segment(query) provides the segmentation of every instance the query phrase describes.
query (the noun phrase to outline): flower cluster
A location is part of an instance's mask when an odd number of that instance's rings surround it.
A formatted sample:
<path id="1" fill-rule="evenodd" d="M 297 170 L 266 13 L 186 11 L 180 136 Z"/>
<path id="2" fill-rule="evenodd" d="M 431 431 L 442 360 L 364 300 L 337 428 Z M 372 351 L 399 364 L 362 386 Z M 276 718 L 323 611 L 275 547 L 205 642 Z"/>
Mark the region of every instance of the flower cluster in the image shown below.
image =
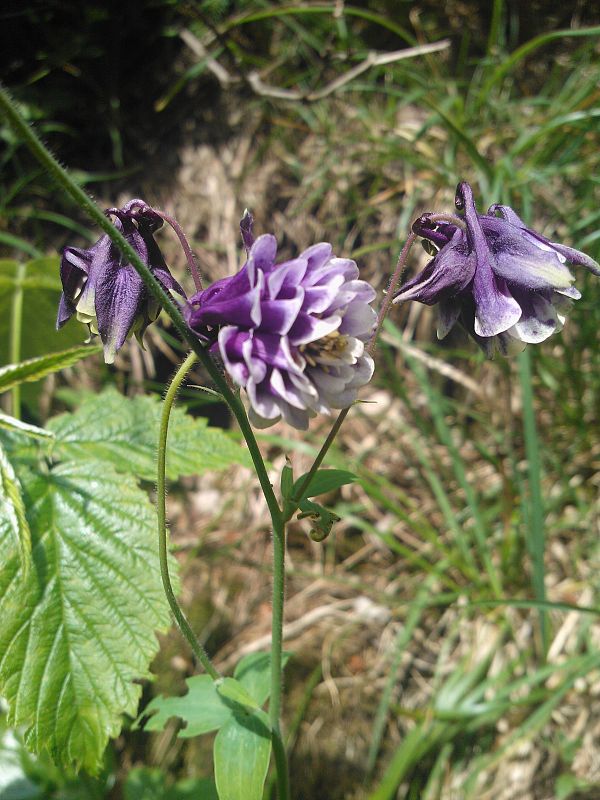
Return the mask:
<path id="1" fill-rule="evenodd" d="M 263 235 L 253 240 L 249 218 L 242 219 L 242 235 L 247 248 L 247 261 L 236 275 L 218 281 L 192 297 L 186 311 L 188 324 L 213 352 L 220 355 L 227 371 L 235 382 L 246 390 L 251 405 L 250 418 L 254 425 L 265 428 L 282 417 L 294 427 L 305 430 L 312 415 L 350 406 L 356 398 L 357 390 L 369 381 L 373 372 L 373 361 L 364 346 L 372 334 L 376 316 L 370 304 L 376 296 L 373 287 L 358 278 L 358 268 L 353 260 L 333 257 L 331 244 L 323 243 L 314 245 L 292 260 L 276 264 L 277 243 L 273 235 Z"/>
<path id="2" fill-rule="evenodd" d="M 132 332 L 140 341 L 147 326 L 158 317 L 160 309 L 147 290 L 141 278 L 132 265 L 128 263 L 106 234 L 89 249 L 66 247 L 62 255 L 60 274 L 63 290 L 60 301 L 57 319 L 57 328 L 61 327 L 73 316 L 88 326 L 90 334 L 99 334 L 103 344 L 105 363 L 113 363 L 115 355 Z M 162 219 L 143 200 L 133 199 L 122 208 L 110 208 L 106 213 L 114 218 L 115 225 L 166 291 L 174 290 L 185 297 L 183 290 L 169 272 L 153 234 L 162 224 Z"/>
<path id="3" fill-rule="evenodd" d="M 425 214 L 413 224 L 413 231 L 434 247 L 435 256 L 421 272 L 403 286 L 395 295 L 394 303 L 415 300 L 430 305 L 439 304 L 438 338 L 444 338 L 458 320 L 490 357 L 497 347 L 503 354 L 531 343 L 541 342 L 561 329 L 572 301 L 581 298 L 567 263 L 583 266 L 600 276 L 600 266 L 580 251 L 552 242 L 528 228 L 510 207 L 496 204 L 491 206 L 486 214 L 478 214 L 470 185 L 463 182 L 457 188 L 455 203 L 460 216 Z"/>

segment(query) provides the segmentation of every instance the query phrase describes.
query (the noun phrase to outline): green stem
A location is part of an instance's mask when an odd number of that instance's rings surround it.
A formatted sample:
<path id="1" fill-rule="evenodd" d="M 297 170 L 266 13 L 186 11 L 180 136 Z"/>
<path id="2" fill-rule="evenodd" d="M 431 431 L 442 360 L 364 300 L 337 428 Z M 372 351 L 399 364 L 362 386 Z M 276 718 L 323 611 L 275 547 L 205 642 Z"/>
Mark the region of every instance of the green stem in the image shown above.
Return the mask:
<path id="1" fill-rule="evenodd" d="M 283 621 L 285 586 L 285 523 L 281 514 L 278 519 L 273 521 L 273 575 L 272 608 L 271 675 L 271 690 L 269 704 L 269 715 L 272 732 L 273 753 L 276 765 L 278 796 L 279 800 L 289 800 L 289 783 L 286 751 L 282 736 L 280 724 L 282 695 L 282 661 L 283 639 Z"/>
<path id="2" fill-rule="evenodd" d="M 21 356 L 21 349 L 23 305 L 23 280 L 25 276 L 25 266 L 19 263 L 15 277 L 15 286 L 12 299 L 10 329 L 10 350 L 9 363 L 15 364 L 19 363 Z M 18 384 L 11 389 L 12 416 L 20 420 L 21 414 L 21 386 Z"/>
<path id="3" fill-rule="evenodd" d="M 176 599 L 170 579 L 168 561 L 167 531 L 166 516 L 166 463 L 168 428 L 171 410 L 176 396 L 182 382 L 196 360 L 196 355 L 192 351 L 178 369 L 167 390 L 163 403 L 160 422 L 158 448 L 157 483 L 157 504 L 159 559 L 161 575 L 165 594 L 174 617 L 183 635 L 190 645 L 194 654 L 207 673 L 215 680 L 221 676 L 212 664 L 208 655 L 196 636 Z"/>

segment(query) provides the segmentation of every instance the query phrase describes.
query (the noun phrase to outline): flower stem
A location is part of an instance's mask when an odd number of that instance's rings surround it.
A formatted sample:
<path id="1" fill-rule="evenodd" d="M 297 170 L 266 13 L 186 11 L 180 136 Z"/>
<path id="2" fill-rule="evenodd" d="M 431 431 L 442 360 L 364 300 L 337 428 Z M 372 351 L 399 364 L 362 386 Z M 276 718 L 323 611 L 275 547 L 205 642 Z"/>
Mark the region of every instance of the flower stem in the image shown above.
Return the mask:
<path id="1" fill-rule="evenodd" d="M 273 575 L 272 608 L 271 675 L 271 690 L 269 702 L 269 715 L 272 733 L 272 743 L 276 769 L 278 796 L 278 800 L 289 800 L 289 782 L 287 757 L 280 726 L 282 693 L 283 618 L 285 590 L 285 523 L 281 514 L 276 524 L 273 520 Z"/>
<path id="2" fill-rule="evenodd" d="M 366 349 L 371 356 L 375 350 L 376 342 L 384 322 L 393 302 L 393 296 L 396 288 L 401 279 L 409 252 L 417 237 L 415 233 L 411 232 L 408 237 L 399 255 L 396 266 L 389 282 L 384 299 L 379 310 L 377 322 L 373 333 Z"/>
<path id="3" fill-rule="evenodd" d="M 194 254 L 181 227 L 177 221 L 172 217 L 163 212 L 158 210 L 153 207 L 152 210 L 158 216 L 170 225 L 178 237 L 182 247 L 186 256 L 188 267 L 193 279 L 197 293 L 203 289 L 202 282 Z"/>
<path id="4" fill-rule="evenodd" d="M 177 393 L 182 382 L 197 358 L 193 351 L 186 358 L 178 369 L 167 390 L 163 404 L 160 422 L 158 448 L 157 483 L 157 508 L 159 557 L 161 576 L 166 597 L 174 617 L 183 635 L 189 643 L 196 658 L 213 680 L 217 680 L 220 676 L 202 645 L 192 630 L 191 626 L 176 599 L 169 576 L 166 515 L 166 461 L 168 428 L 171 410 Z"/>

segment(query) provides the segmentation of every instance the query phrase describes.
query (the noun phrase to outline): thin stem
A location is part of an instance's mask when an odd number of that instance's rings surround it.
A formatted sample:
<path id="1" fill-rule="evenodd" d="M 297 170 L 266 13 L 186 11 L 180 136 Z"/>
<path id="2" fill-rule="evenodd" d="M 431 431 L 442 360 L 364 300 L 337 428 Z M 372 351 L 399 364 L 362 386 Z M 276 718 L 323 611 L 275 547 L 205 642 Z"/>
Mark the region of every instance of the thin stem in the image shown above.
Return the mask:
<path id="1" fill-rule="evenodd" d="M 280 513 L 277 523 L 273 522 L 273 575 L 272 614 L 271 669 L 271 690 L 269 704 L 269 716 L 271 725 L 273 752 L 276 767 L 278 796 L 279 800 L 289 800 L 289 780 L 286 750 L 283 741 L 280 724 L 282 699 L 282 661 L 283 639 L 283 619 L 285 592 L 285 523 Z"/>
<path id="2" fill-rule="evenodd" d="M 23 280 L 25 276 L 25 265 L 19 264 L 16 271 L 15 280 L 15 285 L 11 307 L 10 334 L 10 353 L 9 362 L 13 364 L 19 363 L 21 356 L 22 323 L 23 311 Z M 11 409 L 13 417 L 20 419 L 21 413 L 21 386 L 18 384 L 11 389 Z"/>
<path id="3" fill-rule="evenodd" d="M 391 277 L 384 299 L 380 308 L 375 329 L 369 341 L 367 352 L 372 355 L 375 348 L 377 339 L 383 325 L 385 319 L 393 303 L 393 296 L 396 288 L 401 279 L 409 252 L 417 237 L 415 233 L 411 232 L 408 237 L 399 255 L 395 269 Z"/>
<path id="4" fill-rule="evenodd" d="M 113 224 L 79 186 L 46 148 L 33 129 L 22 116 L 5 89 L 0 87 L 0 108 L 12 126 L 44 168 L 56 182 L 91 218 L 106 234 L 136 270 L 150 293 L 163 308 L 172 321 L 175 328 L 182 338 L 196 354 L 234 414 L 246 441 L 272 518 L 278 518 L 281 513 L 253 432 L 242 404 L 232 391 L 210 355 L 190 330 L 175 302 L 153 275 L 148 267 Z"/>
<path id="5" fill-rule="evenodd" d="M 159 558 L 161 575 L 165 594 L 173 615 L 183 635 L 188 642 L 196 658 L 213 680 L 217 680 L 220 676 L 202 645 L 192 630 L 191 626 L 176 599 L 170 579 L 168 561 L 166 510 L 166 459 L 168 430 L 170 415 L 174 400 L 183 380 L 197 359 L 196 355 L 192 351 L 178 369 L 167 390 L 163 403 L 160 422 L 158 448 L 157 483 L 157 507 Z"/>
<path id="6" fill-rule="evenodd" d="M 163 212 L 158 210 L 153 207 L 152 211 L 171 226 L 178 237 L 186 256 L 188 267 L 193 279 L 195 286 L 197 292 L 201 291 L 203 287 L 201 278 L 195 258 L 194 254 L 180 225 L 174 218 Z"/>

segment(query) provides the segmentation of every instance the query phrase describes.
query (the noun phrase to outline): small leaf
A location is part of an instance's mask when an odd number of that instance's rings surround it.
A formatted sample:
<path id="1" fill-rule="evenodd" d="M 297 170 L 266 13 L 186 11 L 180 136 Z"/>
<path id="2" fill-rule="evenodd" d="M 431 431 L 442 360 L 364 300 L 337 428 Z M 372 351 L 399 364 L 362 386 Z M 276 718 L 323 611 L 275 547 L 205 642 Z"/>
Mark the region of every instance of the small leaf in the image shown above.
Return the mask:
<path id="1" fill-rule="evenodd" d="M 269 764 L 271 748 L 271 741 L 268 718 L 263 711 L 242 716 L 237 714 L 225 725 L 221 728 L 215 739 L 214 746 L 214 758 L 215 780 L 220 800 L 262 800 L 264 784 Z"/>
<path id="2" fill-rule="evenodd" d="M 187 724 L 179 733 L 180 738 L 189 738 L 218 729 L 230 719 L 232 715 L 231 704 L 219 695 L 215 683 L 209 675 L 198 675 L 187 679 L 188 692 L 184 695 L 179 697 L 155 697 L 141 713 L 140 718 L 151 715 L 145 725 L 145 730 L 158 731 L 163 730 L 169 719 L 173 717 L 179 717 Z"/>
<path id="3" fill-rule="evenodd" d="M 63 351 L 49 354 L 36 358 L 29 359 L 16 364 L 10 364 L 0 368 L 0 392 L 5 392 L 24 382 L 33 382 L 41 379 L 52 373 L 73 365 L 82 359 L 101 351 L 101 347 L 94 345 L 84 345 Z"/>
<path id="4" fill-rule="evenodd" d="M 166 774 L 159 768 L 138 767 L 131 770 L 128 774 L 123 787 L 123 800 L 219 800 L 213 780 L 209 778 L 201 779 L 187 779 L 181 780 L 167 788 Z"/>
<path id="5" fill-rule="evenodd" d="M 358 479 L 356 475 L 349 471 L 336 469 L 319 469 L 312 478 L 308 486 L 304 491 L 301 499 L 317 496 L 339 488 L 344 485 L 354 482 Z M 306 473 L 295 481 L 293 489 L 293 497 L 300 488 L 306 476 Z"/>
<path id="6" fill-rule="evenodd" d="M 0 411 L 0 428 L 15 433 L 38 439 L 49 440 L 54 440 L 54 434 L 51 432 L 20 420 L 4 413 Z"/>
<path id="7" fill-rule="evenodd" d="M 31 534 L 21 493 L 21 486 L 11 463 L 0 444 L 0 517 L 4 519 L 12 534 L 14 544 L 18 551 L 21 569 L 25 577 L 29 570 L 31 552 Z"/>
<path id="8" fill-rule="evenodd" d="M 139 680 L 149 675 L 149 664 L 159 646 L 154 631 L 167 628 L 171 622 L 161 583 L 155 539 L 156 516 L 145 495 L 130 477 L 116 472 L 108 463 L 74 462 L 54 467 L 40 476 L 21 467 L 19 473 L 26 504 L 32 544 L 30 573 L 24 575 L 9 521 L 0 516 L 0 550 L 4 558 L 0 574 L 0 691 L 9 703 L 8 724 L 25 727 L 26 747 L 38 753 L 46 748 L 56 762 L 69 769 L 83 767 L 92 772 L 99 768 L 108 738 L 119 734 L 123 714 L 135 714 L 141 691 Z"/>
<path id="9" fill-rule="evenodd" d="M 270 695 L 271 685 L 270 662 L 270 653 L 252 653 L 243 657 L 237 665 L 234 672 L 234 676 L 253 698 L 260 707 L 264 704 Z M 288 651 L 282 654 L 282 666 L 285 666 L 291 655 Z"/>
<path id="10" fill-rule="evenodd" d="M 293 470 L 290 459 L 286 456 L 286 463 L 282 470 L 280 484 L 281 495 L 284 500 L 288 500 L 291 498 L 294 484 L 293 477 Z"/>
<path id="11" fill-rule="evenodd" d="M 242 684 L 233 678 L 225 677 L 216 682 L 216 687 L 220 696 L 249 709 L 257 709 L 259 706 L 256 701 L 247 691 Z"/>
<path id="12" fill-rule="evenodd" d="M 321 505 L 312 501 L 304 499 L 300 502 L 299 506 L 301 511 L 298 515 L 298 520 L 309 519 L 313 526 L 309 534 L 312 539 L 317 542 L 323 541 L 330 533 L 333 525 L 341 519 L 338 515 L 330 511 Z"/>
<path id="13" fill-rule="evenodd" d="M 132 473 L 145 480 L 156 480 L 155 455 L 161 409 L 160 399 L 147 396 L 126 399 L 112 388 L 97 395 L 89 395 L 73 414 L 64 414 L 50 420 L 47 427 L 56 434 L 55 456 L 66 459 L 106 459 L 120 471 Z M 179 408 L 174 408 L 170 418 L 167 461 L 167 477 L 173 480 L 182 475 L 199 474 L 228 467 L 232 463 L 250 464 L 248 451 L 219 429 L 209 427 L 203 418 L 194 419 Z"/>

